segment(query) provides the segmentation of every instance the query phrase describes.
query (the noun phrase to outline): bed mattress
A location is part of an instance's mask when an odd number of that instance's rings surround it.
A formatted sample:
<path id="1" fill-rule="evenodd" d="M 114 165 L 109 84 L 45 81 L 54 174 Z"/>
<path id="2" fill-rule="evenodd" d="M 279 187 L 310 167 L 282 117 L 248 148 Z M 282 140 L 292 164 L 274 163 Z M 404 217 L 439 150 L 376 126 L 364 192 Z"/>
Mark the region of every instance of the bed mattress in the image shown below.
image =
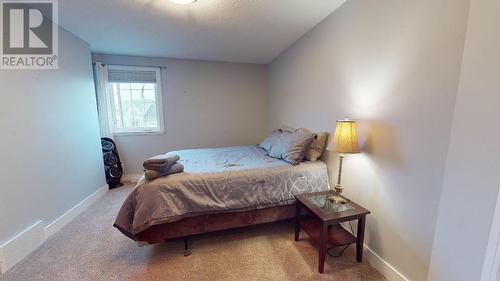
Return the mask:
<path id="1" fill-rule="evenodd" d="M 117 216 L 114 226 L 126 235 L 135 240 L 135 235 L 155 225 L 177 221 L 183 218 L 206 214 L 245 211 L 294 203 L 294 194 L 322 191 L 328 189 L 328 180 L 326 164 L 320 161 L 307 161 L 294 166 L 284 161 L 270 157 L 265 150 L 257 146 L 239 146 L 233 147 L 183 150 L 168 152 L 180 156 L 180 161 L 184 166 L 184 173 L 173 174 L 150 181 L 145 180 L 143 176 L 126 199 Z"/>

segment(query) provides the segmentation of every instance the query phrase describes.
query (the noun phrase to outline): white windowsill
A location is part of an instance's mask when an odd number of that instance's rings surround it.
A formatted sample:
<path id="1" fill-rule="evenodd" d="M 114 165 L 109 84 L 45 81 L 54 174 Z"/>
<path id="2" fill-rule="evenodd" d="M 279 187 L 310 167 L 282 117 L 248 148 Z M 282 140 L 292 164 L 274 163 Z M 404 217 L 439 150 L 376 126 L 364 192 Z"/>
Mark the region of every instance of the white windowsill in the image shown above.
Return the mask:
<path id="1" fill-rule="evenodd" d="M 144 131 L 140 132 L 115 132 L 114 135 L 117 136 L 140 136 L 157 135 L 163 135 L 166 133 L 163 131 L 153 131 L 149 132 L 147 131 Z"/>

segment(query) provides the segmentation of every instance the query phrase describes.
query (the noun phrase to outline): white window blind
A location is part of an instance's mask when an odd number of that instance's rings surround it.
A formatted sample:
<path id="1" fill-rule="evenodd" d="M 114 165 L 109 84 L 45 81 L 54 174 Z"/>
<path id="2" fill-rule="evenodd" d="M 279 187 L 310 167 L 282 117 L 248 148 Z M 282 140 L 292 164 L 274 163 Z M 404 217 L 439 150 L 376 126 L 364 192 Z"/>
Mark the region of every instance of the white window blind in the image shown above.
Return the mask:
<path id="1" fill-rule="evenodd" d="M 156 71 L 148 70 L 142 70 L 137 68 L 133 69 L 116 69 L 110 68 L 108 71 L 108 82 L 115 83 L 134 83 L 132 82 L 139 83 L 157 83 L 156 76 Z"/>

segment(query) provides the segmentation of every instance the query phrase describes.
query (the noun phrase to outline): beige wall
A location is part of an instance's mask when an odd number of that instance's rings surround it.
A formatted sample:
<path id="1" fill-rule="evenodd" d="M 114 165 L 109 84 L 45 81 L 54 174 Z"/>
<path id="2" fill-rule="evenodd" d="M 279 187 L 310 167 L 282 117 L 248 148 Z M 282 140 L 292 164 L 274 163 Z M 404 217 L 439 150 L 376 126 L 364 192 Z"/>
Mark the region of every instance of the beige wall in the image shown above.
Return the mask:
<path id="1" fill-rule="evenodd" d="M 472 0 L 461 74 L 446 169 L 439 207 L 439 214 L 429 275 L 429 280 L 436 281 L 446 280 L 461 281 L 480 280 L 487 244 L 500 185 L 500 130 L 499 126 L 500 114 L 500 19 L 498 15 L 500 8 L 500 0 Z"/>
<path id="2" fill-rule="evenodd" d="M 367 221 L 366 245 L 410 280 L 425 280 L 428 272 L 443 176 L 457 88 L 469 5 L 469 0 L 415 1 L 386 0 L 376 1 L 350 0 L 292 46 L 271 64 L 269 83 L 270 106 L 269 115 L 271 128 L 284 124 L 297 127 L 302 126 L 317 130 L 334 130 L 335 120 L 348 116 L 359 120 L 359 130 L 363 154 L 346 156 L 343 178 L 346 194 L 372 211 Z M 330 156 L 331 176 L 336 177 L 336 158 Z"/>
<path id="3" fill-rule="evenodd" d="M 125 164 L 126 174 L 136 174 L 142 172 L 142 163 L 146 158 L 172 150 L 190 148 L 231 146 L 258 143 L 267 134 L 267 67 L 263 65 L 241 64 L 159 58 L 101 55 L 95 54 L 92 61 L 100 61 L 108 64 L 129 65 L 162 66 L 166 67 L 162 74 L 163 101 L 166 133 L 162 135 L 118 136 L 116 140 L 122 160 Z"/>
<path id="4" fill-rule="evenodd" d="M 2 181 L 0 188 L 0 245 L 38 221 L 43 221 L 46 226 L 65 213 L 105 184 L 93 79 L 89 45 L 63 29 L 59 29 L 59 70 L 0 70 L 0 127 L 2 131 L 0 141 L 0 177 Z"/>

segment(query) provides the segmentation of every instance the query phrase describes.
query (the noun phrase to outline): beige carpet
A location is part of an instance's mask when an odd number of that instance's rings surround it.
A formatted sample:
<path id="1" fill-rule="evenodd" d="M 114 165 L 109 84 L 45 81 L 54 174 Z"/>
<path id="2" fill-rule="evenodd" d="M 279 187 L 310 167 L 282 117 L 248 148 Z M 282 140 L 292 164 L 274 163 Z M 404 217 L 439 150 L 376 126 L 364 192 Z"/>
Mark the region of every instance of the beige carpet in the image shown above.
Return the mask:
<path id="1" fill-rule="evenodd" d="M 140 247 L 111 226 L 122 201 L 131 189 L 131 184 L 109 192 L 101 199 L 54 236 L 33 253 L 1 277 L 0 280 L 49 280 L 53 281 L 94 280 L 319 280 L 339 280 L 346 281 L 363 280 L 370 281 L 387 280 L 366 262 L 356 263 L 352 245 L 340 258 L 327 257 L 324 274 L 317 273 L 317 251 L 308 239 L 306 234 L 301 233 L 301 241 L 293 242 L 293 226 L 288 222 L 246 228 L 203 236 L 193 241 L 193 254 L 188 257 L 183 257 L 183 242 L 179 241 L 144 247 Z"/>

